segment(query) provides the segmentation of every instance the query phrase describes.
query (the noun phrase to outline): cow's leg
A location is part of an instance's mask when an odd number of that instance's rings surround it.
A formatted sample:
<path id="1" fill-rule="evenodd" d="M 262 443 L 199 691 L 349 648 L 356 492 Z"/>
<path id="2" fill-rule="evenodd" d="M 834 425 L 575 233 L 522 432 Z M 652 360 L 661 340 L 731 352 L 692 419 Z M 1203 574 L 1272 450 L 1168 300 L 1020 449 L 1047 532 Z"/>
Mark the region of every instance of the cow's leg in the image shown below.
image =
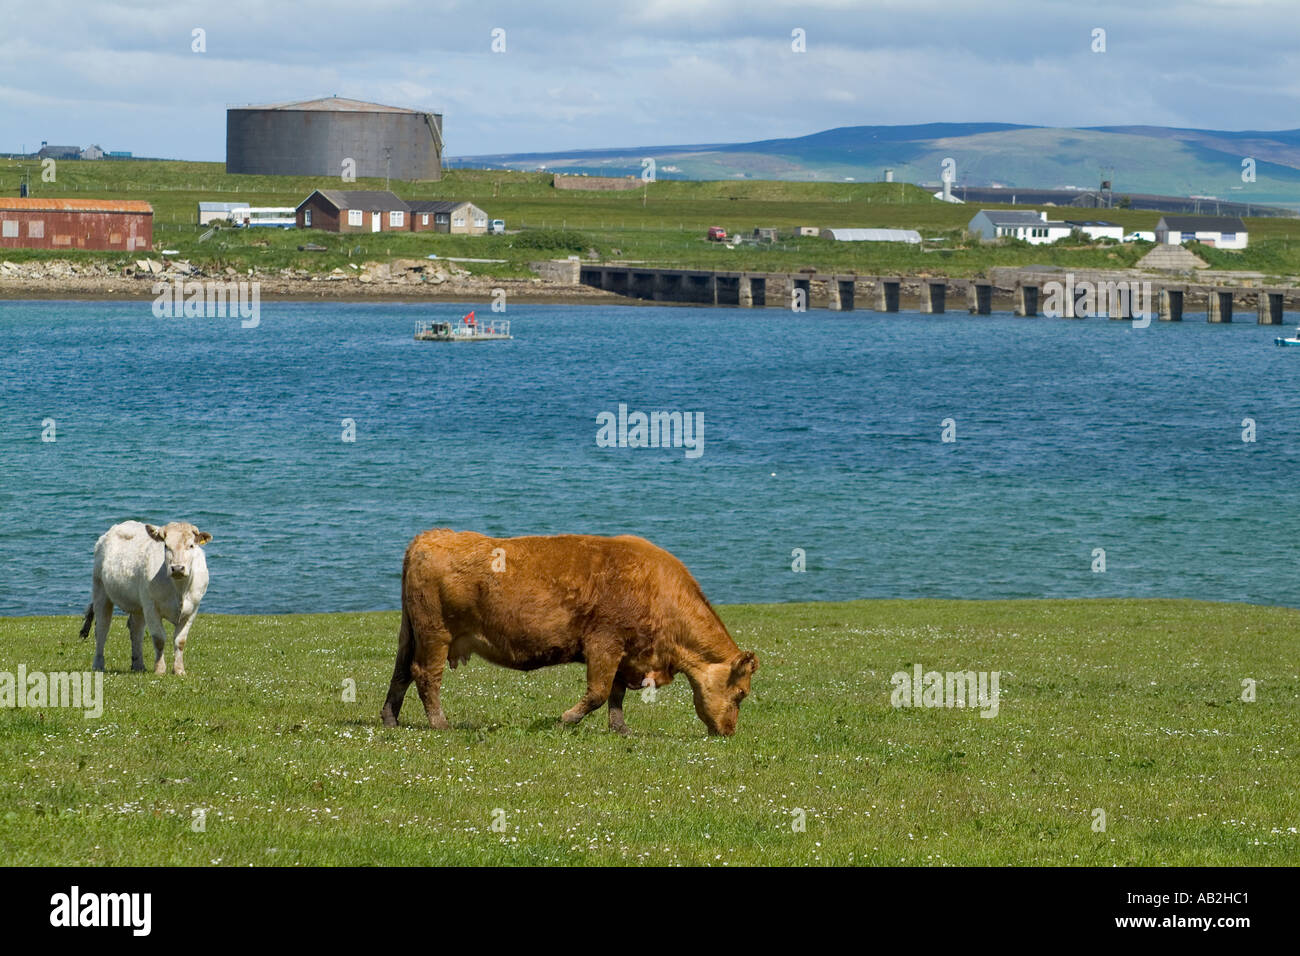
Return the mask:
<path id="1" fill-rule="evenodd" d="M 413 678 L 412 667 L 414 647 L 410 619 L 407 613 L 403 611 L 399 633 L 398 647 L 393 674 L 387 696 L 381 712 L 381 719 L 385 727 L 397 727 L 398 718 L 406 693 Z"/>
<path id="2" fill-rule="evenodd" d="M 96 579 L 93 586 L 93 595 L 92 602 L 94 618 L 96 647 L 93 663 L 93 671 L 105 671 L 104 650 L 111 622 L 113 610 L 113 605 L 105 593 L 102 583 Z"/>
<path id="3" fill-rule="evenodd" d="M 611 730 L 623 735 L 629 734 L 629 730 L 624 720 L 623 703 L 626 687 L 622 681 L 616 679 L 610 691 L 608 700 L 609 718 L 609 726 Z"/>
<path id="4" fill-rule="evenodd" d="M 611 648 L 593 647 L 589 645 L 584 648 L 584 655 L 587 659 L 587 691 L 578 703 L 562 715 L 561 720 L 566 724 L 577 724 L 588 714 L 602 706 L 610 696 L 621 658 L 621 652 Z"/>
<path id="5" fill-rule="evenodd" d="M 164 657 L 164 651 L 166 640 L 166 634 L 161 616 L 153 605 L 147 603 L 143 609 L 146 625 L 152 639 L 155 651 L 155 664 L 154 671 L 156 675 L 166 675 L 166 665 Z"/>
<path id="6" fill-rule="evenodd" d="M 136 611 L 128 615 L 128 625 L 131 647 L 131 671 L 144 672 L 143 653 L 143 636 L 145 628 L 145 620 L 142 612 Z"/>
<path id="7" fill-rule="evenodd" d="M 185 675 L 183 655 L 190 629 L 195 618 L 195 614 L 191 614 L 175 626 L 174 633 L 174 655 L 173 670 L 176 675 L 181 676 Z"/>
<path id="8" fill-rule="evenodd" d="M 430 725 L 434 729 L 449 729 L 450 725 L 443 712 L 440 701 L 440 686 L 452 637 L 445 629 L 439 628 L 423 635 L 414 653 L 411 668 L 411 673 L 427 715 Z"/>

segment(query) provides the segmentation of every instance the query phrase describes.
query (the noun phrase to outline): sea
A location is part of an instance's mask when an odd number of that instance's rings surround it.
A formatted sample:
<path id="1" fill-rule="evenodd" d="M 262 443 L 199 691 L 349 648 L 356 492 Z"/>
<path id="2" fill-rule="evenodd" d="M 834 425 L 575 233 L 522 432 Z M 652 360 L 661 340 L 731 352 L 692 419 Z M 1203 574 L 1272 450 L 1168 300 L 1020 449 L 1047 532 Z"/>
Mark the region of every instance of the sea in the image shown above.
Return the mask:
<path id="1" fill-rule="evenodd" d="M 89 603 L 94 542 L 119 520 L 188 521 L 211 534 L 206 612 L 324 612 L 398 608 L 402 551 L 418 531 L 439 526 L 501 536 L 568 532 L 641 535 L 679 556 L 716 603 L 939 597 L 956 599 L 1174 597 L 1300 606 L 1300 348 L 1274 347 L 1286 328 L 1206 323 L 1202 314 L 1142 328 L 1112 320 L 644 306 L 508 304 L 504 315 L 483 304 L 262 302 L 256 326 L 231 318 L 156 318 L 149 301 L 0 301 L 0 615 L 77 614 Z M 413 340 L 417 320 L 458 318 L 469 309 L 512 321 L 512 341 L 438 344 Z M 641 415 L 665 441 L 642 447 Z"/>

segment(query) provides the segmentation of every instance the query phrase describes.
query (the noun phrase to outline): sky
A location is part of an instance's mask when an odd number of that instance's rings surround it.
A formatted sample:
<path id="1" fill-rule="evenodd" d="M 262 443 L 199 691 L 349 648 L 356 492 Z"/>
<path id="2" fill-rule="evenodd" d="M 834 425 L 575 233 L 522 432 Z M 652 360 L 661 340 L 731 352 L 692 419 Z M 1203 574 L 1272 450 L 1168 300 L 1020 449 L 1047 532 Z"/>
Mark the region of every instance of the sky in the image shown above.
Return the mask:
<path id="1" fill-rule="evenodd" d="M 442 112 L 447 156 L 749 141 L 797 136 L 839 126 L 949 122 L 1001 122 L 1050 126 L 1143 125 L 1270 130 L 1300 128 L 1300 2 L 1296 0 L 1092 1 L 812 0 L 795 4 L 745 0 L 561 0 L 557 3 L 442 0 L 226 0 L 220 3 L 141 0 L 0 0 L 0 152 L 38 149 L 42 141 L 178 159 L 224 160 L 226 107 L 333 95 Z"/>

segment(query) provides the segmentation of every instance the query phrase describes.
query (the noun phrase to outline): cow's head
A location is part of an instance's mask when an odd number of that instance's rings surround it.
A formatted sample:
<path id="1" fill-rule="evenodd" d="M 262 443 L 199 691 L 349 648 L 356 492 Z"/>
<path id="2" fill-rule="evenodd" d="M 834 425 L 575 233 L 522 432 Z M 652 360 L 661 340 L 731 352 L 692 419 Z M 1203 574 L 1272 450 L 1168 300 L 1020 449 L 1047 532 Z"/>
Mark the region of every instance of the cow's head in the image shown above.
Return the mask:
<path id="1" fill-rule="evenodd" d="M 162 527 L 146 524 L 145 528 L 150 537 L 164 545 L 164 567 L 172 580 L 183 580 L 190 577 L 195 556 L 201 546 L 212 540 L 211 535 L 186 522 L 172 522 Z"/>
<path id="2" fill-rule="evenodd" d="M 751 651 L 743 651 L 731 660 L 709 666 L 692 681 L 696 713 L 706 725 L 710 734 L 729 736 L 735 733 L 741 703 L 750 693 L 751 677 L 758 667 L 757 656 Z"/>

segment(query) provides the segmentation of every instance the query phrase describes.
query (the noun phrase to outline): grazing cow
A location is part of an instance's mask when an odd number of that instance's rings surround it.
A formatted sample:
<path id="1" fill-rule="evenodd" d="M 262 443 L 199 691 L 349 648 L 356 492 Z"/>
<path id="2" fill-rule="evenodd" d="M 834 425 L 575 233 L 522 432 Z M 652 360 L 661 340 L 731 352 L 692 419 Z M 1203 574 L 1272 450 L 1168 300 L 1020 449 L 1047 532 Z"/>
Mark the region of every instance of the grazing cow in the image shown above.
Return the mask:
<path id="1" fill-rule="evenodd" d="M 438 529 L 418 534 L 405 553 L 402 583 L 402 616 L 394 674 L 381 716 L 385 726 L 394 727 L 408 687 L 413 679 L 433 729 L 449 728 L 439 700 L 444 664 L 458 665 L 475 653 L 497 664 L 522 671 L 569 662 L 587 663 L 587 692 L 561 719 L 573 725 L 608 701 L 610 729 L 627 734 L 622 705 L 626 689 L 666 684 L 680 671 L 693 688 L 695 710 L 711 734 L 734 734 L 741 701 L 748 695 L 757 660 L 752 652 L 740 650 L 686 567 L 672 555 L 641 538 L 568 535 L 496 539 L 473 533 Z"/>
<path id="2" fill-rule="evenodd" d="M 86 638 L 94 621 L 96 633 L 94 670 L 105 670 L 104 649 L 115 605 L 128 614 L 133 671 L 143 671 L 142 638 L 146 625 L 155 647 L 155 674 L 166 674 L 164 619 L 174 625 L 174 673 L 184 675 L 183 653 L 191 626 L 210 580 L 202 547 L 212 536 L 185 522 L 173 522 L 161 527 L 128 520 L 112 527 L 98 539 L 95 549 L 92 602 L 87 608 L 80 636 Z"/>

